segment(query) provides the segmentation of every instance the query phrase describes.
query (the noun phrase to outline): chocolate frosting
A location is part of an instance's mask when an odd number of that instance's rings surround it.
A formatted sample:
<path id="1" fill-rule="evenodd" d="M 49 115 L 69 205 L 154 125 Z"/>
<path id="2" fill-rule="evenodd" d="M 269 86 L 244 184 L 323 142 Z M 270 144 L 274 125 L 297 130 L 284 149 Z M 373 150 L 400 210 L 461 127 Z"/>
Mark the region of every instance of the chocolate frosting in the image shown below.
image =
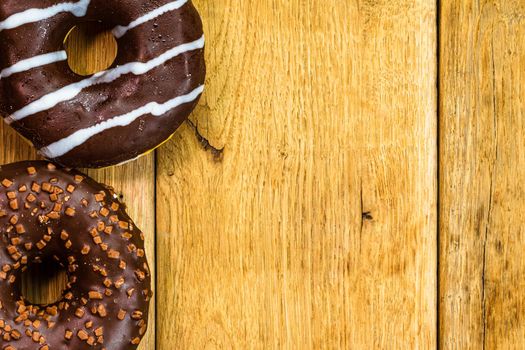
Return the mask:
<path id="1" fill-rule="evenodd" d="M 64 59 L 0 77 L 0 114 L 23 136 L 27 139 L 47 158 L 69 167 L 103 167 L 125 162 L 155 148 L 171 136 L 196 106 L 204 83 L 205 71 L 202 24 L 199 16 L 191 1 L 181 0 L 176 1 L 164 0 L 147 1 L 139 0 L 73 0 L 68 4 L 77 5 L 76 13 L 63 11 L 49 17 L 9 28 L 9 21 L 30 8 L 46 11 L 56 5 L 64 4 L 62 0 L 1 0 L 0 5 L 0 71 L 10 69 L 22 61 L 52 53 L 64 52 L 64 39 L 71 28 L 81 22 L 98 21 L 118 35 L 118 54 L 114 63 L 98 83 L 87 84 L 77 94 L 69 96 L 60 90 L 72 84 L 84 84 L 89 77 L 82 77 L 72 72 Z M 131 63 L 144 63 L 149 70 L 112 76 Z M 82 131 L 94 131 L 93 127 L 100 128 L 86 138 Z M 125 117 L 125 122 L 126 126 L 116 122 L 116 117 Z M 181 49 L 177 54 L 167 60 L 165 55 Z M 28 107 L 32 110 L 18 118 Z M 61 143 L 58 151 L 51 149 Z M 84 4 L 86 13 L 80 13 Z M 175 100 L 183 95 L 187 99 Z M 122 35 L 122 28 L 128 28 Z"/>
<path id="2" fill-rule="evenodd" d="M 148 317 L 149 302 L 151 297 L 150 272 L 144 252 L 144 236 L 126 213 L 124 207 L 112 190 L 96 182 L 80 172 L 59 168 L 51 163 L 32 161 L 0 166 L 0 348 L 9 350 L 36 349 L 48 350 L 85 349 L 125 350 L 136 349 L 146 330 Z M 55 261 L 68 271 L 68 285 L 60 301 L 50 305 L 32 305 L 21 293 L 21 275 L 30 265 L 51 261 Z"/>

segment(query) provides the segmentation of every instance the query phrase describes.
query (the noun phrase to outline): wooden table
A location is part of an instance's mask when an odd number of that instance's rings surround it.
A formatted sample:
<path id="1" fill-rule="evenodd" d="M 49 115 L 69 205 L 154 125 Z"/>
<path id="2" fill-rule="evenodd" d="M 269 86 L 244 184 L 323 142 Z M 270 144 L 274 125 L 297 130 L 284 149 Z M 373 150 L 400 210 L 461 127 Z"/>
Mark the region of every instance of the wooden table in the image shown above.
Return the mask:
<path id="1" fill-rule="evenodd" d="M 446 0 L 437 6 L 435 0 L 240 0 L 194 0 L 205 21 L 208 70 L 207 89 L 195 113 L 170 142 L 153 153 L 128 165 L 88 173 L 121 191 L 133 217 L 146 234 L 149 260 L 156 269 L 155 301 L 149 331 L 141 349 L 433 349 L 508 349 L 525 347 L 525 51 L 525 2 L 520 0 Z M 3 126 L 1 162 L 33 158 L 35 153 L 15 134 Z M 57 279 L 40 284 L 28 293 L 39 299 L 61 287 Z"/>

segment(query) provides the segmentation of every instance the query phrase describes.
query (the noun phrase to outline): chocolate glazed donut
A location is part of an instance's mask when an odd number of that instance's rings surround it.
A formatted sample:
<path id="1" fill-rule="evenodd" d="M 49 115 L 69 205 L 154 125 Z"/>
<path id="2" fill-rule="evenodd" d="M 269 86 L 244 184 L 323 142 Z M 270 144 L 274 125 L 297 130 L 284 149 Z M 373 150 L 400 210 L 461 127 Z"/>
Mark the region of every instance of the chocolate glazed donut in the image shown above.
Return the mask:
<path id="1" fill-rule="evenodd" d="M 195 107 L 203 89 L 205 75 L 203 30 L 199 15 L 190 0 L 125 0 L 68 0 L 0 0 L 0 113 L 10 125 L 33 144 L 43 156 L 69 167 L 103 167 L 125 162 L 152 150 L 170 137 Z M 112 67 L 89 77 L 81 77 L 70 70 L 64 48 L 64 39 L 73 26 L 84 21 L 97 21 L 112 31 L 118 42 L 118 55 Z"/>
<path id="2" fill-rule="evenodd" d="M 144 251 L 143 235 L 126 214 L 122 205 L 111 190 L 78 172 L 57 168 L 54 164 L 34 161 L 0 166 L 0 349 L 7 350 L 59 350 L 74 349 L 121 350 L 136 349 L 147 328 L 149 302 L 151 297 L 150 274 Z M 21 275 L 30 265 L 50 261 L 54 261 L 68 270 L 68 284 L 61 300 L 51 305 L 33 305 L 21 295 Z"/>

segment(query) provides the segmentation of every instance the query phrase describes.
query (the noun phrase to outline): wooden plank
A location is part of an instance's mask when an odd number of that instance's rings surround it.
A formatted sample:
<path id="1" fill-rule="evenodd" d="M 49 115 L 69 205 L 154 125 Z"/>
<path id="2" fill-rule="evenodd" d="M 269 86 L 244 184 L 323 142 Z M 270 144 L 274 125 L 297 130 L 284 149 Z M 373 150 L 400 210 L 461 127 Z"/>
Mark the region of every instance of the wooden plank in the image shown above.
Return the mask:
<path id="1" fill-rule="evenodd" d="M 100 170 L 88 170 L 88 174 L 97 180 L 115 188 L 127 206 L 128 213 L 145 234 L 147 255 L 153 276 L 155 276 L 155 198 L 155 156 L 151 154 L 126 165 Z M 103 34 L 94 36 L 87 30 L 75 31 L 70 38 L 68 52 L 71 65 L 76 68 L 77 72 L 84 74 L 106 68 L 109 56 L 114 54 L 106 49 L 113 39 L 110 35 Z M 65 285 L 64 274 L 50 277 L 47 273 L 43 279 L 37 280 L 30 279 L 39 277 L 37 272 L 24 280 L 24 288 L 27 293 L 26 297 L 33 302 L 53 302 L 59 297 Z M 0 123 L 0 133 L 3 145 L 0 154 L 0 164 L 36 158 L 35 151 L 12 130 Z M 151 303 L 151 309 L 149 321 L 149 330 L 139 348 L 141 350 L 155 349 L 155 298 Z M 153 287 L 155 287 L 155 281 L 153 277 Z"/>
<path id="2" fill-rule="evenodd" d="M 157 227 L 158 303 L 157 346 L 161 349 L 274 349 L 353 348 L 426 349 L 436 347 L 437 301 L 437 197 L 436 2 L 425 0 L 405 1 L 309 0 L 215 1 L 195 0 L 204 20 L 207 39 L 208 85 L 193 119 L 165 146 L 158 151 L 157 175 Z"/>
<path id="3" fill-rule="evenodd" d="M 441 2 L 441 54 L 440 183 L 441 189 L 440 204 L 440 336 L 442 349 L 519 349 L 525 347 L 525 291 L 525 261 L 522 254 L 525 249 L 525 136 L 525 103 L 523 86 L 525 86 L 525 3 L 521 1 L 473 1 L 456 0 Z"/>
<path id="4" fill-rule="evenodd" d="M 155 158 L 154 154 L 150 154 L 128 164 L 121 166 L 108 168 L 101 170 L 90 170 L 86 172 L 95 179 L 99 181 L 115 188 L 121 199 L 126 204 L 128 214 L 145 235 L 146 254 L 152 275 L 152 286 L 154 295 L 150 303 L 150 311 L 148 323 L 148 331 L 145 336 L 140 345 L 138 350 L 150 350 L 155 349 L 156 329 L 155 325 L 156 313 L 156 287 L 155 276 L 156 272 L 155 245 Z"/>

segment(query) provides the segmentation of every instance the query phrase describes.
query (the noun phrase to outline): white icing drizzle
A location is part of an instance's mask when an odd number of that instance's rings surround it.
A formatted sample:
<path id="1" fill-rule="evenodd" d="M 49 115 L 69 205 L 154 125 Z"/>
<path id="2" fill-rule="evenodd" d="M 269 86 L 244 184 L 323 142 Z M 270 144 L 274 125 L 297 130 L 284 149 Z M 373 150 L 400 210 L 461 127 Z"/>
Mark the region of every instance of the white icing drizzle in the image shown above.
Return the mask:
<path id="1" fill-rule="evenodd" d="M 198 98 L 204 90 L 204 85 L 201 85 L 188 94 L 176 97 L 162 104 L 155 102 L 151 102 L 126 114 L 118 116 L 84 129 L 79 130 L 72 134 L 64 138 L 41 149 L 39 153 L 48 158 L 56 158 L 62 156 L 77 147 L 81 145 L 92 137 L 106 130 L 121 126 L 121 127 L 129 125 L 142 116 L 150 114 L 154 116 L 159 117 L 165 114 L 169 111 L 183 104 L 192 102 Z"/>
<path id="2" fill-rule="evenodd" d="M 141 154 L 131 159 L 127 160 L 124 161 L 115 165 L 116 166 L 120 166 L 125 165 L 129 163 L 133 162 L 137 160 L 143 156 L 149 153 L 148 151 L 147 153 Z"/>
<path id="3" fill-rule="evenodd" d="M 167 51 L 153 59 L 147 62 L 132 62 L 115 68 L 100 72 L 88 78 L 66 86 L 48 94 L 30 103 L 21 109 L 12 114 L 5 119 L 5 123 L 10 124 L 15 121 L 18 121 L 34 114 L 48 110 L 54 107 L 58 104 L 74 98 L 83 90 L 94 85 L 113 82 L 123 75 L 128 74 L 141 75 L 165 63 L 171 59 L 183 53 L 203 48 L 204 46 L 204 35 L 201 38 L 195 41 L 177 46 Z"/>
<path id="4" fill-rule="evenodd" d="M 32 23 L 53 17 L 59 13 L 68 12 L 77 17 L 81 17 L 85 16 L 91 0 L 81 0 L 75 3 L 61 3 L 43 9 L 33 8 L 12 15 L 6 19 L 0 22 L 0 31 L 8 29 L 12 29 L 28 23 Z"/>
<path id="5" fill-rule="evenodd" d="M 66 51 L 58 51 L 36 56 L 26 59 L 22 60 L 11 66 L 0 71 L 0 79 L 8 77 L 16 73 L 24 72 L 29 70 L 49 64 L 61 61 L 67 60 L 67 55 Z"/>
<path id="6" fill-rule="evenodd" d="M 166 4 L 138 18 L 126 26 L 119 26 L 115 27 L 112 31 L 113 35 L 118 39 L 125 35 L 128 31 L 138 26 L 154 19 L 170 11 L 176 10 L 182 7 L 189 0 L 178 0 Z"/>

